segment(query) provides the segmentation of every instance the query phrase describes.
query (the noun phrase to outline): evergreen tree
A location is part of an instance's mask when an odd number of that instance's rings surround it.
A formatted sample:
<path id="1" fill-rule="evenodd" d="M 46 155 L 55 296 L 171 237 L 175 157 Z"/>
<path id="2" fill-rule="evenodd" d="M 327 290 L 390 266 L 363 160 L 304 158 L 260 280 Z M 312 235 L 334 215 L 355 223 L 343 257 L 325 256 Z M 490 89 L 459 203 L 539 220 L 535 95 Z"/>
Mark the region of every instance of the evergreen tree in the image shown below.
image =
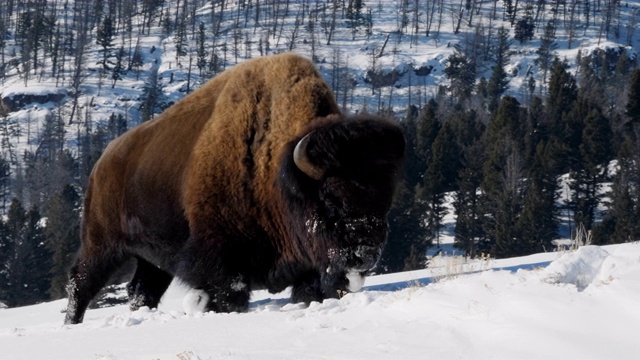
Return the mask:
<path id="1" fill-rule="evenodd" d="M 45 35 L 49 30 L 44 12 L 45 8 L 37 7 L 34 9 L 30 9 L 20 14 L 16 26 L 16 43 L 20 48 L 20 58 L 22 65 L 25 85 L 28 79 L 30 71 L 36 72 L 40 61 L 39 54 L 45 40 Z"/>
<path id="2" fill-rule="evenodd" d="M 459 152 L 459 158 L 454 162 L 458 164 L 456 190 L 453 205 L 457 217 L 454 246 L 464 251 L 466 255 L 474 258 L 482 252 L 489 253 L 484 241 L 485 237 L 482 230 L 479 190 L 483 175 L 482 170 L 485 157 L 483 136 L 484 130 L 484 124 L 479 120 L 476 112 L 471 110 L 461 113 L 453 113 L 447 121 L 454 131 Z"/>
<path id="3" fill-rule="evenodd" d="M 398 186 L 388 217 L 389 221 L 389 237 L 384 249 L 378 266 L 381 273 L 396 272 L 415 267 L 416 261 L 416 257 L 419 253 L 426 258 L 426 251 L 431 244 L 431 238 L 428 234 L 422 221 L 423 209 L 416 200 L 414 190 L 407 187 L 406 181 L 401 181 Z"/>
<path id="4" fill-rule="evenodd" d="M 427 265 L 427 260 L 425 250 L 420 247 L 413 244 L 410 246 L 410 250 L 409 254 L 405 260 L 404 264 L 403 271 L 408 271 L 424 269 Z"/>
<path id="5" fill-rule="evenodd" d="M 602 197 L 600 189 L 607 176 L 608 163 L 612 157 L 612 150 L 611 145 L 612 131 L 608 120 L 597 107 L 592 106 L 584 118 L 584 123 L 579 150 L 579 160 L 572 165 L 570 186 L 573 192 L 571 204 L 574 210 L 574 220 L 576 225 L 582 225 L 587 229 L 592 229 L 595 221 L 595 211 Z"/>
<path id="6" fill-rule="evenodd" d="M 451 113 L 447 120 L 454 132 L 458 146 L 464 157 L 464 150 L 478 142 L 482 138 L 485 128 L 485 126 L 475 110 L 474 109 L 463 112 L 456 111 Z M 459 163 L 463 164 L 465 162 L 461 159 Z"/>
<path id="7" fill-rule="evenodd" d="M 51 113 L 44 118 L 44 127 L 38 147 L 33 152 L 25 151 L 23 159 L 25 174 L 26 195 L 22 200 L 31 205 L 40 208 L 48 199 L 51 195 L 59 190 L 62 185 L 60 181 L 67 182 L 74 175 L 58 161 L 63 150 L 65 139 L 65 128 L 63 118 L 56 113 Z"/>
<path id="8" fill-rule="evenodd" d="M 444 72 L 450 82 L 449 89 L 453 98 L 458 101 L 466 100 L 471 94 L 475 81 L 475 71 L 474 64 L 463 52 L 458 49 L 456 49 L 454 53 L 448 57 L 445 67 Z"/>
<path id="9" fill-rule="evenodd" d="M 364 6 L 363 0 L 349 0 L 347 6 L 346 10 L 347 28 L 351 29 L 354 38 L 355 40 L 355 35 L 359 29 L 361 27 L 365 26 L 367 22 L 362 10 Z"/>
<path id="10" fill-rule="evenodd" d="M 516 150 L 514 145 L 507 146 L 508 151 L 504 160 L 503 168 L 499 174 L 499 182 L 505 186 L 487 195 L 493 197 L 488 202 L 485 198 L 487 209 L 491 209 L 493 217 L 485 221 L 485 230 L 489 238 L 493 243 L 494 256 L 499 257 L 507 257 L 520 256 L 531 253 L 526 248 L 522 246 L 522 239 L 518 231 L 517 225 L 522 208 L 522 190 L 523 164 L 521 154 Z M 486 187 L 486 177 L 483 183 L 483 187 Z"/>
<path id="11" fill-rule="evenodd" d="M 436 138 L 441 128 L 440 122 L 437 114 L 438 108 L 438 104 L 435 100 L 431 99 L 422 109 L 417 120 L 417 125 L 415 145 L 417 161 L 414 175 L 409 180 L 409 185 L 413 187 L 422 182 L 429 162 L 431 157 L 432 145 Z"/>
<path id="12" fill-rule="evenodd" d="M 497 64 L 493 66 L 491 78 L 490 76 L 487 86 L 487 94 L 489 98 L 488 110 L 492 112 L 496 110 L 499 103 L 501 97 L 508 87 L 509 80 L 503 66 Z"/>
<path id="13" fill-rule="evenodd" d="M 17 306 L 37 303 L 48 299 L 48 291 L 50 279 L 49 271 L 51 266 L 50 257 L 45 241 L 40 223 L 41 218 L 39 212 L 35 208 L 26 213 L 20 202 L 15 197 L 10 206 L 5 225 L 2 232 L 5 244 L 9 244 L 8 248 L 8 256 L 6 257 L 4 283 L 0 285 L 0 297 L 8 306 Z"/>
<path id="14" fill-rule="evenodd" d="M 518 101 L 514 97 L 508 96 L 504 96 L 496 113 L 487 126 L 486 137 L 487 135 L 487 148 L 489 152 L 501 153 L 505 150 L 504 145 L 505 141 L 512 142 L 518 146 L 522 147 L 526 122 L 521 121 L 523 110 Z M 522 150 L 520 147 L 516 150 Z"/>
<path id="15" fill-rule="evenodd" d="M 44 235 L 44 231 L 41 221 L 40 212 L 34 206 L 26 215 L 26 219 L 22 231 L 22 242 L 18 248 L 17 257 L 22 265 L 23 272 L 19 283 L 21 286 L 17 287 L 18 292 L 16 297 L 19 299 L 19 305 L 26 305 L 35 304 L 49 299 L 49 290 L 51 279 L 50 271 L 52 262 L 51 259 L 51 254 L 48 249 Z"/>
<path id="16" fill-rule="evenodd" d="M 540 142 L 549 140 L 549 129 L 545 128 L 544 124 L 545 120 L 545 111 L 542 98 L 534 95 L 531 99 L 530 104 L 527 110 L 526 137 L 524 137 L 524 150 L 526 164 L 532 164 L 534 161 L 534 157 L 537 151 L 537 147 Z"/>
<path id="17" fill-rule="evenodd" d="M 556 230 L 558 226 L 558 214 L 555 204 L 557 199 L 558 181 L 554 171 L 555 166 L 553 146 L 542 141 L 537 145 L 533 163 L 528 173 L 523 205 L 522 213 L 517 223 L 517 231 L 520 237 L 519 245 L 521 253 L 533 253 L 551 250 L 551 242 L 556 236 Z"/>
<path id="18" fill-rule="evenodd" d="M 544 29 L 544 33 L 540 40 L 540 46 L 535 53 L 539 56 L 535 60 L 535 64 L 542 70 L 543 74 L 543 83 L 546 83 L 548 70 L 550 69 L 552 62 L 555 56 L 555 51 L 558 46 L 554 39 L 556 39 L 555 32 L 556 31 L 554 21 L 552 18 L 547 24 Z"/>
<path id="19" fill-rule="evenodd" d="M 113 48 L 113 43 L 115 34 L 114 33 L 115 30 L 113 24 L 113 19 L 109 16 L 105 16 L 102 22 L 97 31 L 96 43 L 101 47 L 102 56 L 102 60 L 98 63 L 102 65 L 102 74 L 109 70 L 111 61 L 108 59 L 112 56 L 111 52 Z"/>
<path id="20" fill-rule="evenodd" d="M 625 107 L 625 112 L 632 124 L 640 124 L 640 67 L 639 69 L 634 70 L 631 76 L 630 81 L 630 85 L 628 97 L 628 101 Z"/>
<path id="21" fill-rule="evenodd" d="M 604 82 L 600 78 L 601 72 L 596 71 L 596 66 L 594 61 L 594 57 L 590 54 L 583 55 L 579 50 L 577 58 L 577 65 L 578 67 L 576 73 L 580 86 L 579 90 L 580 96 L 587 98 L 591 101 L 594 102 L 600 101 L 602 94 L 605 90 Z"/>
<path id="22" fill-rule="evenodd" d="M 406 119 L 399 124 L 403 127 L 407 142 L 405 154 L 405 165 L 403 177 L 399 183 L 388 217 L 389 221 L 389 237 L 382 254 L 378 267 L 380 272 L 396 272 L 404 270 L 406 265 L 410 268 L 420 263 L 420 259 L 416 260 L 416 256 L 426 256 L 426 251 L 431 243 L 431 239 L 423 222 L 424 206 L 416 198 L 416 186 L 409 183 L 417 184 L 420 180 L 411 178 L 418 175 L 415 170 L 420 160 L 416 153 L 416 140 L 417 126 L 415 120 L 415 111 L 409 111 Z"/>
<path id="23" fill-rule="evenodd" d="M 592 174 L 601 174 L 598 179 L 604 179 L 607 175 L 607 168 L 608 162 L 612 160 L 613 156 L 612 140 L 613 134 L 609 120 L 598 107 L 594 107 L 584 119 L 584 127 L 582 135 L 582 143 L 579 148 L 584 165 L 588 172 Z"/>
<path id="24" fill-rule="evenodd" d="M 522 182 L 524 167 L 522 152 L 522 138 L 523 134 L 520 105 L 515 98 L 507 96 L 503 98 L 495 115 L 488 124 L 486 135 L 486 160 L 483 166 L 484 179 L 481 186 L 482 190 L 481 201 L 483 214 L 483 229 L 487 237 L 484 241 L 490 243 L 493 255 L 500 257 L 507 257 L 521 254 L 519 248 L 516 224 L 522 205 Z"/>
<path id="25" fill-rule="evenodd" d="M 457 184 L 458 173 L 461 167 L 460 159 L 461 157 L 461 150 L 453 128 L 452 122 L 448 121 L 442 127 L 432 145 L 432 154 L 428 168 L 425 183 L 429 181 L 429 176 L 433 174 L 440 173 L 437 177 L 441 180 L 434 183 L 433 187 L 439 192 L 448 192 L 456 190 Z"/>
<path id="26" fill-rule="evenodd" d="M 126 119 L 123 114 L 118 114 L 112 113 L 108 120 L 108 139 L 110 140 L 115 138 L 123 134 L 127 129 L 127 123 Z"/>
<path id="27" fill-rule="evenodd" d="M 422 185 L 417 195 L 419 200 L 426 206 L 426 219 L 429 231 L 434 234 L 439 245 L 439 235 L 442 224 L 442 220 L 447 213 L 444 202 L 446 192 L 454 190 L 457 183 L 457 177 L 460 166 L 459 160 L 460 156 L 459 148 L 455 138 L 455 134 L 447 121 L 440 130 L 431 147 L 431 154 Z"/>
<path id="28" fill-rule="evenodd" d="M 181 57 L 188 55 L 188 42 L 187 35 L 186 20 L 182 19 L 184 20 L 179 21 L 177 25 L 175 34 L 174 38 L 174 42 L 176 51 L 176 62 L 178 66 L 181 66 L 181 60 L 180 62 Z"/>
<path id="29" fill-rule="evenodd" d="M 66 185 L 61 192 L 54 195 L 46 205 L 47 226 L 45 230 L 45 234 L 49 248 L 52 254 L 53 262 L 51 270 L 51 276 L 50 293 L 52 299 L 58 299 L 66 296 L 66 292 L 65 288 L 68 280 L 67 274 L 71 266 L 80 241 L 80 197 L 72 185 Z"/>
<path id="30" fill-rule="evenodd" d="M 16 306 L 19 302 L 15 294 L 16 281 L 19 281 L 19 267 L 21 264 L 17 263 L 16 254 L 20 244 L 20 236 L 21 230 L 26 218 L 24 210 L 18 199 L 14 198 L 11 203 L 7 215 L 7 220 L 2 222 L 2 236 L 4 259 L 0 266 L 3 266 L 2 273 L 2 283 L 0 283 L 0 299 L 9 306 Z"/>
<path id="31" fill-rule="evenodd" d="M 627 48 L 620 48 L 620 54 L 617 60 L 614 72 L 612 78 L 612 90 L 616 93 L 620 92 L 632 74 L 633 69 L 635 61 L 630 58 L 628 52 Z"/>
<path id="32" fill-rule="evenodd" d="M 492 74 L 487 85 L 487 91 L 489 98 L 489 110 L 493 111 L 497 108 L 501 95 L 507 90 L 509 81 L 504 67 L 509 63 L 509 50 L 511 43 L 509 39 L 509 31 L 502 26 L 498 31 L 498 40 L 495 52 L 496 59 L 492 70 Z"/>
<path id="33" fill-rule="evenodd" d="M 144 122 L 151 119 L 155 115 L 161 112 L 162 108 L 162 99 L 163 95 L 161 86 L 156 73 L 152 73 L 149 78 L 148 82 L 146 83 L 141 96 L 139 108 L 141 113 L 141 121 Z"/>
<path id="34" fill-rule="evenodd" d="M 516 13 L 516 9 L 512 0 L 505 0 L 503 3 L 505 13 L 504 14 L 505 20 L 510 20 L 512 27 L 513 25 Z"/>
<path id="35" fill-rule="evenodd" d="M 118 80 L 122 80 L 122 74 L 124 71 L 124 67 L 123 62 L 125 54 L 125 52 L 124 47 L 120 47 L 120 48 L 116 55 L 116 62 L 114 67 L 112 71 L 112 75 L 111 78 L 113 82 L 112 83 L 112 88 L 114 88 Z"/>
<path id="36" fill-rule="evenodd" d="M 9 117 L 7 111 L 0 106 L 0 147 L 2 150 L 2 157 L 12 165 L 17 165 L 18 161 L 18 155 L 14 138 L 20 137 L 21 131 L 21 127 L 18 121 L 13 117 Z"/>
<path id="37" fill-rule="evenodd" d="M 524 42 L 533 38 L 535 30 L 535 21 L 531 15 L 527 15 L 522 18 L 516 22 L 514 29 L 514 38 L 519 41 L 520 44 L 523 44 Z"/>
<path id="38" fill-rule="evenodd" d="M 0 221 L 0 303 L 7 303 L 10 296 L 9 277 L 10 267 L 14 249 L 13 239 L 9 235 L 5 221 Z"/>
<path id="39" fill-rule="evenodd" d="M 162 29 L 164 34 L 168 34 L 172 32 L 173 30 L 173 22 L 170 17 L 171 16 L 164 16 L 162 19 Z"/>
<path id="40" fill-rule="evenodd" d="M 491 245 L 486 243 L 486 237 L 482 230 L 482 215 L 480 206 L 479 189 L 482 182 L 482 165 L 484 161 L 483 150 L 483 143 L 478 141 L 463 150 L 464 158 L 464 165 L 460 172 L 458 183 L 458 188 L 454 202 L 454 207 L 457 218 L 456 222 L 454 246 L 464 251 L 466 256 L 474 258 L 481 253 L 489 253 Z"/>
<path id="41" fill-rule="evenodd" d="M 400 123 L 404 131 L 406 142 L 407 151 L 405 152 L 404 173 L 404 178 L 408 188 L 414 189 L 421 180 L 427 165 L 419 155 L 422 145 L 418 144 L 419 131 L 419 126 L 417 122 L 418 114 L 418 108 L 412 105 L 408 109 L 404 120 Z"/>
<path id="42" fill-rule="evenodd" d="M 582 112 L 583 106 L 578 106 L 578 109 L 574 109 L 578 98 L 578 89 L 575 78 L 568 71 L 568 65 L 556 58 L 552 65 L 552 70 L 549 83 L 549 90 L 546 109 L 547 114 L 544 126 L 550 137 L 554 138 L 557 144 L 561 144 L 562 148 L 558 156 L 563 159 L 558 170 L 563 173 L 569 171 L 572 163 L 576 162 L 579 156 L 578 151 L 581 141 L 581 137 L 583 125 L 583 119 L 586 113 Z"/>
<path id="43" fill-rule="evenodd" d="M 593 242 L 597 244 L 622 243 L 636 240 L 640 238 L 640 225 L 637 220 L 638 218 L 640 203 L 638 197 L 638 186 L 640 183 L 640 167 L 637 154 L 634 154 L 634 145 L 628 136 L 620 147 L 617 156 L 617 170 L 613 180 L 611 190 L 607 195 L 610 199 L 601 223 L 595 226 L 593 232 Z"/>
<path id="44" fill-rule="evenodd" d="M 616 177 L 613 184 L 611 194 L 613 197 L 611 207 L 603 219 L 601 223 L 596 225 L 593 231 L 593 243 L 599 245 L 621 243 L 630 242 L 637 239 L 638 233 L 636 224 L 637 220 L 635 208 L 636 206 L 632 196 L 630 187 L 622 182 L 620 177 Z"/>
<path id="45" fill-rule="evenodd" d="M 42 132 L 42 136 L 40 142 L 36 151 L 37 155 L 36 156 L 47 162 L 53 162 L 57 156 L 58 153 L 63 149 L 65 138 L 65 126 L 63 118 L 54 113 L 46 115 L 44 122 L 44 128 Z"/>
<path id="46" fill-rule="evenodd" d="M 0 196 L 2 200 L 0 204 L 2 213 L 6 213 L 7 200 L 11 193 L 11 167 L 9 162 L 2 158 L 0 158 Z"/>
<path id="47" fill-rule="evenodd" d="M 200 77 L 203 73 L 207 66 L 207 61 L 208 53 L 205 47 L 206 43 L 206 39 L 205 24 L 201 21 L 198 28 L 198 32 L 196 44 L 197 50 L 197 68 L 198 66 Z"/>

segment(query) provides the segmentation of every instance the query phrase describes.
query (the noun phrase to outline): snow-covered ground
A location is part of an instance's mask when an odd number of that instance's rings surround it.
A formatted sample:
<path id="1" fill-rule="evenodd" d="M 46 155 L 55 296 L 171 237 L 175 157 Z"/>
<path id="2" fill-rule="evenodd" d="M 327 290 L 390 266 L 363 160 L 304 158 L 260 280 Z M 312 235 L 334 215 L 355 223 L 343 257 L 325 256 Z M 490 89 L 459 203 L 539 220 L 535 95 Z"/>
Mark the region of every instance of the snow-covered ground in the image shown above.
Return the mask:
<path id="1" fill-rule="evenodd" d="M 430 269 L 368 278 L 363 291 L 306 307 L 285 301 L 286 294 L 272 295 L 256 292 L 249 313 L 184 315 L 181 303 L 186 290 L 178 285 L 172 286 L 158 309 L 130 312 L 125 305 L 88 311 L 83 325 L 62 326 L 64 300 L 34 306 L 0 310 L 0 358 L 4 360 L 25 359 L 97 359 L 101 360 L 152 359 L 204 360 L 209 359 L 563 359 L 640 359 L 637 331 L 640 320 L 640 243 L 604 247 L 586 246 L 572 252 L 539 254 L 521 258 L 465 263 L 459 258 L 448 258 L 459 263 L 442 263 Z"/>

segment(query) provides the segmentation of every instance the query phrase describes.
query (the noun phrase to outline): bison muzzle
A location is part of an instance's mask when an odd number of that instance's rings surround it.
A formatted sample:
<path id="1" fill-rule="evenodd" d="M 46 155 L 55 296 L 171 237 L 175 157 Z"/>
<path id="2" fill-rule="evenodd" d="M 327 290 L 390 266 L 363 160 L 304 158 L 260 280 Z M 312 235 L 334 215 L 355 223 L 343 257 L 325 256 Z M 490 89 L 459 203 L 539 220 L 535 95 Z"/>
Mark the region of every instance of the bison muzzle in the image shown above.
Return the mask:
<path id="1" fill-rule="evenodd" d="M 388 120 L 368 115 L 346 116 L 339 111 L 332 93 L 311 62 L 295 54 L 283 54 L 248 61 L 223 72 L 154 119 L 131 130 L 110 143 L 92 171 L 84 203 L 81 247 L 70 273 L 69 300 L 65 323 L 81 323 L 87 306 L 117 268 L 130 258 L 137 259 L 137 270 L 127 287 L 132 311 L 142 306 L 156 307 L 174 276 L 206 295 L 206 309 L 220 312 L 247 311 L 251 290 L 262 289 L 278 292 L 292 286 L 292 301 L 308 303 L 338 296 L 338 291 L 357 291 L 362 285 L 364 276 L 375 266 L 387 237 L 388 227 L 386 217 L 390 207 L 405 146 L 405 140 L 399 126 Z"/>

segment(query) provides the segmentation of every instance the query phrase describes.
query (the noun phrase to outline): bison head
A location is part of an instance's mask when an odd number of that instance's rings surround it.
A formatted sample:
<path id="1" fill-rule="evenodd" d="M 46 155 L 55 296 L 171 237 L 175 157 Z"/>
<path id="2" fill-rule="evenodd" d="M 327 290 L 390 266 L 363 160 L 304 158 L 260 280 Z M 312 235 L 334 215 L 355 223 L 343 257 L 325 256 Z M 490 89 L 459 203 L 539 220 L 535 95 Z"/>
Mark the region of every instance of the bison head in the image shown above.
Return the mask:
<path id="1" fill-rule="evenodd" d="M 298 218 L 297 237 L 311 252 L 314 264 L 322 275 L 322 286 L 326 291 L 337 290 L 358 291 L 362 284 L 364 275 L 376 265 L 387 237 L 388 225 L 386 217 L 390 207 L 397 179 L 398 170 L 404 154 L 405 140 L 399 126 L 386 120 L 369 116 L 359 116 L 326 123 L 313 129 L 295 144 L 293 155 L 294 171 L 284 187 L 297 205 L 293 217 Z"/>

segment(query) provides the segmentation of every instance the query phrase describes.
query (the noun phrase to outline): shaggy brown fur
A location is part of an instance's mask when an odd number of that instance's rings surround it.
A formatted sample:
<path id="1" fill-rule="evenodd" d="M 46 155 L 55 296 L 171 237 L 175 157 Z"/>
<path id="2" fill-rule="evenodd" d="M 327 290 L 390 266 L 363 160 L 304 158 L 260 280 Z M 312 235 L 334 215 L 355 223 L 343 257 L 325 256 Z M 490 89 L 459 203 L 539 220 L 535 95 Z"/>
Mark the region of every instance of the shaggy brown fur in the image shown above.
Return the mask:
<path id="1" fill-rule="evenodd" d="M 112 142 L 94 167 L 85 201 L 82 242 L 77 261 L 71 271 L 66 323 L 81 323 L 87 305 L 115 269 L 132 256 L 138 258 L 138 269 L 128 288 L 132 310 L 142 306 L 156 306 L 174 275 L 211 295 L 209 309 L 219 311 L 246 310 L 251 289 L 262 288 L 278 291 L 289 285 L 299 285 L 297 300 L 308 301 L 335 296 L 335 290 L 344 285 L 344 269 L 335 270 L 334 279 L 321 282 L 318 270 L 328 272 L 327 250 L 340 248 L 339 241 L 322 241 L 324 245 L 309 244 L 308 221 L 317 220 L 323 193 L 334 191 L 337 185 L 308 179 L 292 164 L 291 155 L 297 141 L 312 130 L 316 133 L 310 155 L 326 152 L 323 146 L 344 158 L 331 144 L 333 139 L 343 136 L 346 142 L 354 141 L 351 131 L 332 124 L 365 124 L 365 138 L 391 144 L 387 161 L 384 170 L 394 173 L 405 143 L 396 125 L 377 119 L 345 119 L 340 113 L 330 91 L 310 61 L 292 53 L 251 60 L 225 71 L 154 119 L 131 130 Z M 382 194 L 379 217 L 386 216 L 395 179 L 383 174 Z M 385 237 L 375 236 L 375 249 Z M 371 232 L 374 221 L 357 220 L 370 224 L 367 231 Z M 367 217 L 367 211 L 360 211 L 356 216 Z M 376 227 L 385 235 L 387 227 Z M 380 144 L 364 144 L 376 148 Z"/>

